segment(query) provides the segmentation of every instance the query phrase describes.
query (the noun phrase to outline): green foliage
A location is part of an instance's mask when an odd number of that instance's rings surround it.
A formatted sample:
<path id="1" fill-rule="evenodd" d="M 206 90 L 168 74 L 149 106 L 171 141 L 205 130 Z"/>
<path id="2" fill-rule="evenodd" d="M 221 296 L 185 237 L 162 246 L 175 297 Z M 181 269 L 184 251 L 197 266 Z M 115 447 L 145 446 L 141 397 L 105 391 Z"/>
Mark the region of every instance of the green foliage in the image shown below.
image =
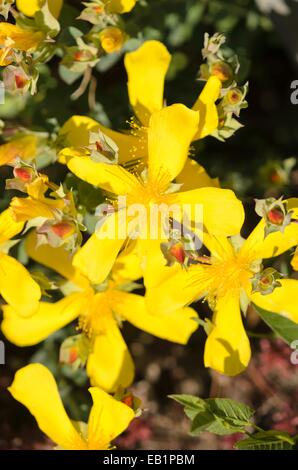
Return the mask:
<path id="1" fill-rule="evenodd" d="M 238 441 L 235 445 L 236 448 L 240 450 L 288 450 L 292 449 L 296 442 L 286 433 L 278 431 L 260 431 L 249 437 L 245 439 Z"/>
<path id="2" fill-rule="evenodd" d="M 256 311 L 265 323 L 280 337 L 287 343 L 290 345 L 293 341 L 297 340 L 298 336 L 298 327 L 297 323 L 296 323 L 282 315 L 267 311 L 259 307 L 254 304 L 254 307 Z"/>
<path id="3" fill-rule="evenodd" d="M 234 401 L 230 399 L 217 398 L 203 399 L 194 396 L 186 395 L 171 395 L 170 397 L 184 406 L 185 413 L 191 420 L 191 435 L 197 435 L 204 431 L 211 432 L 218 435 L 227 435 L 239 432 L 244 432 L 244 428 L 250 425 L 250 420 L 255 412 L 251 408 L 243 404 Z"/>
<path id="4" fill-rule="evenodd" d="M 40 9 L 40 10 L 36 12 L 35 17 L 35 22 L 38 30 L 48 33 L 50 37 L 56 37 L 60 30 L 60 25 L 59 23 L 53 16 L 50 12 L 47 3 Z"/>

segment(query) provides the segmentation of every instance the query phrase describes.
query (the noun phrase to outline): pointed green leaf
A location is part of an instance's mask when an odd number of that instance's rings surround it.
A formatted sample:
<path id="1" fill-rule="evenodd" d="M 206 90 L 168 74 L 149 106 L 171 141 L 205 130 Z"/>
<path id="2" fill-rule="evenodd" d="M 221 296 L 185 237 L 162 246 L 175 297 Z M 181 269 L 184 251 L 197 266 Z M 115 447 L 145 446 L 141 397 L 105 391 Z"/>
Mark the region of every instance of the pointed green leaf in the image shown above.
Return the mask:
<path id="1" fill-rule="evenodd" d="M 65 66 L 61 64 L 59 66 L 59 74 L 62 80 L 69 85 L 71 85 L 83 75 L 83 72 L 75 72 L 71 70 Z"/>
<path id="2" fill-rule="evenodd" d="M 261 431 L 256 433 L 248 438 L 239 441 L 235 444 L 235 448 L 242 450 L 288 450 L 292 449 L 295 443 L 291 437 L 286 433 L 278 431 Z"/>
<path id="3" fill-rule="evenodd" d="M 185 414 L 192 420 L 191 429 L 191 435 L 197 435 L 204 431 L 211 432 L 220 435 L 225 435 L 232 434 L 236 432 L 244 432 L 245 427 L 251 424 L 250 421 L 254 413 L 254 411 L 248 406 L 232 400 L 223 398 L 205 399 L 206 400 L 190 395 L 172 395 L 171 398 L 184 406 Z"/>
<path id="4" fill-rule="evenodd" d="M 169 399 L 170 398 L 174 400 L 183 406 L 184 406 L 184 411 L 187 417 L 192 420 L 198 413 L 200 411 L 205 411 L 206 409 L 206 405 L 203 399 L 200 398 L 192 395 L 182 394 L 180 395 L 169 395 Z"/>
<path id="5" fill-rule="evenodd" d="M 261 308 L 254 304 L 253 305 L 256 311 L 267 325 L 280 337 L 287 343 L 290 345 L 294 341 L 298 339 L 298 324 L 287 318 L 282 315 L 275 313 L 267 311 Z"/>

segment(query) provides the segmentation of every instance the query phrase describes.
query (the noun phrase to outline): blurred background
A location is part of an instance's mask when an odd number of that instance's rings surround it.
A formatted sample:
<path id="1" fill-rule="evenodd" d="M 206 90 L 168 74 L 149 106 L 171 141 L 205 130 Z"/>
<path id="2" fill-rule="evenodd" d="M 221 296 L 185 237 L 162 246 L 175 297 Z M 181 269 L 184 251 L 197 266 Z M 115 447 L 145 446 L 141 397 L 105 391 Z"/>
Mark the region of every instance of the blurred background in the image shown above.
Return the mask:
<path id="1" fill-rule="evenodd" d="M 298 78 L 298 2 L 285 0 L 140 0 L 135 9 L 125 17 L 126 29 L 131 37 L 124 49 L 131 50 L 145 39 L 158 39 L 166 44 L 173 56 L 165 88 L 165 96 L 168 104 L 179 102 L 191 106 L 202 85 L 197 79 L 200 64 L 204 33 L 224 32 L 227 38 L 226 46 L 238 54 L 241 66 L 240 73 L 241 84 L 249 80 L 248 109 L 242 111 L 240 120 L 244 127 L 224 143 L 210 137 L 195 144 L 195 157 L 207 170 L 211 176 L 219 177 L 223 186 L 233 188 L 246 205 L 248 215 L 243 233 L 248 232 L 257 220 L 254 210 L 254 197 L 298 196 L 298 106 L 291 103 L 291 83 Z M 298 367 L 290 363 L 291 349 L 279 340 L 271 338 L 269 332 L 251 309 L 247 319 L 247 328 L 251 333 L 254 355 L 246 372 L 235 378 L 224 377 L 203 368 L 204 330 L 200 328 L 185 347 L 159 340 L 125 324 L 123 332 L 136 363 L 136 379 L 132 390 L 143 402 L 144 413 L 116 443 L 120 449 L 231 449 L 237 437 L 220 438 L 207 434 L 194 438 L 188 436 L 188 422 L 181 407 L 166 396 L 175 393 L 190 393 L 201 397 L 216 396 L 233 398 L 252 406 L 256 411 L 256 423 L 266 429 L 280 429 L 295 434 L 298 427 Z M 0 106 L 0 118 L 11 127 L 22 125 L 35 130 L 49 129 L 51 119 L 55 117 L 60 125 L 73 114 L 86 114 L 114 128 L 123 128 L 132 115 L 128 102 L 123 54 L 111 54 L 100 61 L 95 72 L 97 83 L 95 106 L 90 110 L 86 94 L 74 102 L 70 98 L 79 83 L 67 84 L 59 76 L 57 59 L 42 67 L 38 95 L 25 98 L 8 96 L 5 104 Z M 44 363 L 56 374 L 66 407 L 74 420 L 84 420 L 88 415 L 90 404 L 85 373 L 81 369 L 74 374 L 69 368 L 58 364 L 59 346 L 66 337 L 74 333 L 76 327 L 70 326 L 34 348 L 18 348 L 6 342 L 6 365 L 0 368 L 0 449 L 48 449 L 52 446 L 41 433 L 27 410 L 11 398 L 5 389 L 11 382 L 15 371 L 32 360 Z M 63 11 L 61 21 L 64 25 L 73 23 L 80 9 L 80 1 L 68 1 Z M 5 178 L 11 175 L 11 169 L 3 166 L 0 170 L 0 209 L 8 205 L 11 192 L 4 192 Z M 59 182 L 65 178 L 67 170 L 58 164 L 48 166 L 45 170 L 52 180 Z M 97 203 L 93 193 L 88 191 L 87 203 L 91 210 Z M 280 270 L 288 271 L 289 256 L 278 261 Z M 196 306 L 201 318 L 209 314 L 202 304 Z M 26 262 L 21 246 L 16 254 Z M 85 187 L 80 185 L 81 197 L 86 199 Z"/>

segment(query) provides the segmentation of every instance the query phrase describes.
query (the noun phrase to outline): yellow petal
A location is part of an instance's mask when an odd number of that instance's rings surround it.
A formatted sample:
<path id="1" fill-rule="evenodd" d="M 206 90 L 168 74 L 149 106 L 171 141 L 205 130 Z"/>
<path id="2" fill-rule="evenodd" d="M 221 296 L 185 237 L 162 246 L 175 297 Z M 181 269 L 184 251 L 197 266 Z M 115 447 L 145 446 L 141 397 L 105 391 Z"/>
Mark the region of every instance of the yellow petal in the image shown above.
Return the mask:
<path id="1" fill-rule="evenodd" d="M 231 242 L 229 238 L 225 236 L 218 236 L 220 235 L 214 236 L 208 234 L 204 232 L 203 237 L 204 246 L 210 251 L 211 255 L 219 260 L 223 260 L 228 258 L 233 259 L 235 255 L 235 251 Z"/>
<path id="2" fill-rule="evenodd" d="M 38 200 L 42 200 L 43 199 L 50 203 L 50 204 L 55 202 L 49 198 L 45 198 L 44 195 L 49 188 L 49 180 L 47 176 L 45 175 L 41 175 L 34 179 L 32 183 L 28 184 L 26 188 L 27 190 L 28 196 L 29 196 L 34 199 Z M 59 201 L 54 201 L 57 202 Z"/>
<path id="3" fill-rule="evenodd" d="M 104 281 L 110 273 L 116 258 L 124 242 L 124 239 L 118 239 L 116 234 L 112 234 L 113 228 L 113 224 L 117 225 L 117 217 L 113 214 L 111 214 L 98 232 L 93 234 L 83 246 L 78 251 L 75 255 L 73 261 L 74 266 L 80 270 L 93 284 L 98 284 Z M 108 232 L 111 228 L 111 234 L 106 238 L 100 238 L 100 234 L 104 231 Z"/>
<path id="4" fill-rule="evenodd" d="M 64 147 L 63 149 L 59 151 L 58 155 L 58 159 L 59 163 L 67 165 L 69 161 L 75 157 L 89 157 L 89 153 L 85 148 L 81 147 Z"/>
<path id="5" fill-rule="evenodd" d="M 8 39 L 14 41 L 11 47 L 18 50 L 25 51 L 31 51 L 35 50 L 44 39 L 45 37 L 44 33 L 40 32 L 39 31 L 35 32 L 28 30 L 23 29 L 16 25 L 10 23 L 2 22 L 0 24 L 0 45 L 5 46 L 5 44 Z"/>
<path id="6" fill-rule="evenodd" d="M 147 150 L 146 139 L 142 138 L 138 135 L 134 135 L 130 133 L 124 133 L 115 131 L 104 126 L 91 118 L 84 116 L 75 115 L 68 119 L 62 127 L 60 131 L 60 136 L 66 139 L 67 146 L 75 148 L 83 147 L 89 145 L 90 136 L 90 132 L 96 132 L 100 130 L 114 141 L 118 147 L 119 151 L 119 163 L 123 163 L 136 158 L 144 158 L 147 154 Z M 66 150 L 62 150 L 59 154 L 59 162 L 65 164 L 72 156 Z"/>
<path id="7" fill-rule="evenodd" d="M 283 233 L 277 232 L 272 233 L 265 237 L 264 228 L 265 230 L 265 221 L 262 219 L 249 236 L 243 245 L 241 251 L 244 255 L 249 254 L 252 258 L 257 259 L 270 258 L 281 254 L 298 244 L 298 223 L 294 222 L 286 227 Z"/>
<path id="8" fill-rule="evenodd" d="M 25 15 L 29 17 L 33 17 L 36 12 L 39 11 L 45 2 L 44 0 L 16 0 L 16 5 L 19 11 L 23 13 Z M 63 4 L 63 0 L 48 0 L 48 3 L 49 9 L 52 14 L 55 18 L 58 18 L 60 14 Z"/>
<path id="9" fill-rule="evenodd" d="M 298 307 L 297 303 L 298 293 L 298 280 L 292 279 L 281 279 L 280 282 L 282 286 L 275 288 L 271 294 L 267 295 L 262 295 L 259 293 L 251 294 L 251 300 L 257 305 L 262 308 L 271 312 L 277 313 L 283 315 L 297 323 L 298 323 Z"/>
<path id="10" fill-rule="evenodd" d="M 111 441 L 123 432 L 129 425 L 135 416 L 134 411 L 128 406 L 112 397 L 102 390 L 92 386 L 89 390 L 92 397 L 93 403 L 88 422 L 88 449 L 94 449 L 107 448 Z"/>
<path id="11" fill-rule="evenodd" d="M 13 258 L 2 253 L 0 253 L 0 292 L 5 301 L 10 305 L 22 316 L 29 316 L 33 314 L 37 311 L 39 304 L 39 300 L 41 296 L 41 292 L 39 286 L 32 278 L 23 265 Z"/>
<path id="12" fill-rule="evenodd" d="M 38 217 L 44 217 L 50 219 L 54 218 L 55 212 L 55 208 L 42 201 L 36 200 L 29 197 L 25 198 L 14 197 L 11 202 L 10 207 L 14 217 L 17 222 L 25 222 L 31 219 Z"/>
<path id="13" fill-rule="evenodd" d="M 10 47 L 4 47 L 0 48 L 0 66 L 4 67 L 8 65 L 12 64 L 13 60 L 13 56 L 12 51 Z"/>
<path id="14" fill-rule="evenodd" d="M 219 97 L 221 89 L 221 82 L 216 76 L 211 76 L 208 80 L 205 86 L 197 100 L 193 106 L 193 110 L 199 111 L 200 117 L 199 128 L 194 138 L 196 140 L 203 138 L 212 133 L 218 126 L 218 115 L 217 108 L 215 104 L 216 101 Z"/>
<path id="15" fill-rule="evenodd" d="M 165 46 L 159 41 L 152 40 L 147 41 L 136 50 L 125 55 L 125 65 L 128 76 L 128 91 L 130 102 L 137 116 L 143 125 L 147 126 L 149 122 L 150 117 L 153 112 L 161 110 L 163 106 L 164 83 L 166 74 L 171 60 L 171 56 Z"/>
<path id="16" fill-rule="evenodd" d="M 144 280 L 144 284 L 146 288 L 158 286 L 161 283 L 176 272 L 180 272 L 181 268 L 178 264 L 172 267 L 166 266 L 166 260 L 162 252 L 160 247 L 162 242 L 166 242 L 168 240 L 160 240 L 142 239 L 137 240 L 137 245 L 138 255 L 141 261 L 141 266 L 143 274 Z"/>
<path id="17" fill-rule="evenodd" d="M 14 139 L 7 143 L 0 145 L 0 166 L 8 164 L 13 162 L 16 157 L 18 157 L 24 161 L 30 161 L 34 159 L 36 155 L 37 149 L 37 139 L 34 135 L 29 135 Z"/>
<path id="18" fill-rule="evenodd" d="M 123 251 L 119 255 L 116 260 L 112 270 L 112 274 L 113 280 L 120 284 L 124 282 L 139 280 L 142 276 L 142 271 L 140 263 L 140 259 L 134 243 L 130 243 L 128 247 L 125 247 Z"/>
<path id="19" fill-rule="evenodd" d="M 25 243 L 27 254 L 34 260 L 40 264 L 45 266 L 57 272 L 62 276 L 80 286 L 84 287 L 88 287 L 88 281 L 72 264 L 72 257 L 70 252 L 61 247 L 54 248 L 49 245 L 41 245 L 37 247 L 37 237 L 34 231 L 27 236 Z"/>
<path id="20" fill-rule="evenodd" d="M 130 173 L 122 167 L 118 165 L 111 165 L 94 161 L 89 157 L 76 157 L 76 156 L 68 161 L 68 168 L 77 176 L 88 183 L 118 195 L 125 195 L 133 191 L 133 188 L 140 186 L 135 176 Z"/>
<path id="21" fill-rule="evenodd" d="M 21 347 L 34 345 L 45 339 L 53 333 L 71 322 L 78 317 L 86 300 L 84 295 L 80 294 L 71 294 L 65 298 L 54 303 L 40 302 L 39 308 L 35 314 L 28 318 L 21 317 L 11 306 L 3 306 L 4 319 L 1 326 L 2 331 L 8 340 L 14 344 Z"/>
<path id="22" fill-rule="evenodd" d="M 14 398 L 25 406 L 35 418 L 40 429 L 51 439 L 65 450 L 84 449 L 86 445 L 74 427 L 66 413 L 58 391 L 55 380 L 51 372 L 44 366 L 40 364 L 31 364 L 17 371 L 12 385 L 8 389 Z"/>
<path id="23" fill-rule="evenodd" d="M 129 12 L 133 9 L 137 1 L 138 0 L 103 0 L 107 5 L 107 9 L 109 13 L 120 14 L 124 13 Z"/>
<path id="24" fill-rule="evenodd" d="M 294 212 L 292 216 L 294 219 L 298 219 L 298 198 L 289 198 L 287 201 L 288 205 L 288 209 Z"/>
<path id="25" fill-rule="evenodd" d="M 250 360 L 251 353 L 249 341 L 242 323 L 240 308 L 239 292 L 232 291 L 228 293 L 223 297 L 218 299 L 216 309 L 213 318 L 214 327 L 207 339 L 205 347 L 204 360 L 206 367 L 210 367 L 223 374 L 233 376 L 242 372 L 247 366 Z"/>
<path id="26" fill-rule="evenodd" d="M 205 267 L 201 265 L 190 266 L 187 271 L 178 266 L 179 270 L 171 268 L 173 274 L 158 285 L 147 288 L 146 295 L 146 302 L 149 312 L 156 315 L 171 313 L 178 310 L 199 298 L 206 292 L 209 280 L 206 274 Z"/>
<path id="27" fill-rule="evenodd" d="M 114 319 L 111 318 L 110 320 L 106 319 L 105 332 L 96 336 L 92 353 L 89 356 L 87 366 L 87 372 L 92 384 L 111 392 L 116 390 L 119 386 L 128 387 L 134 379 L 134 365 L 126 344 Z"/>
<path id="28" fill-rule="evenodd" d="M 204 168 L 194 160 L 188 158 L 185 164 L 183 170 L 179 174 L 176 179 L 176 183 L 182 184 L 182 191 L 187 191 L 203 187 L 220 187 L 218 178 L 214 178 L 214 179 L 209 176 Z"/>
<path id="29" fill-rule="evenodd" d="M 98 122 L 86 116 L 74 115 L 65 122 L 61 128 L 59 132 L 60 137 L 65 139 L 67 146 L 76 147 L 81 147 L 89 145 L 90 136 L 90 132 L 96 132 L 101 128 Z"/>
<path id="30" fill-rule="evenodd" d="M 0 215 L 0 245 L 5 242 L 9 240 L 23 230 L 24 224 L 21 222 L 16 222 L 13 217 L 12 211 L 9 209 L 3 211 Z"/>
<path id="31" fill-rule="evenodd" d="M 199 121 L 199 114 L 180 104 L 175 104 L 152 114 L 150 121 L 148 132 L 149 178 L 157 183 L 166 185 L 170 182 L 182 171 L 188 155 L 189 147 L 197 128 Z"/>
<path id="32" fill-rule="evenodd" d="M 176 194 L 176 201 L 182 204 L 202 205 L 203 211 L 203 223 L 209 233 L 216 235 L 229 236 L 238 234 L 240 231 L 244 221 L 244 211 L 243 206 L 240 200 L 239 201 L 232 190 L 210 187 L 208 188 L 201 188 Z M 201 220 L 197 220 L 198 224 L 201 224 Z"/>
<path id="33" fill-rule="evenodd" d="M 157 337 L 180 344 L 186 344 L 188 341 L 192 333 L 197 329 L 198 325 L 195 320 L 197 316 L 196 312 L 190 308 L 183 308 L 167 314 L 150 314 L 147 309 L 145 300 L 143 296 L 126 293 L 121 296 L 121 302 L 115 304 L 115 310 L 120 316 L 128 321 L 138 328 Z"/>

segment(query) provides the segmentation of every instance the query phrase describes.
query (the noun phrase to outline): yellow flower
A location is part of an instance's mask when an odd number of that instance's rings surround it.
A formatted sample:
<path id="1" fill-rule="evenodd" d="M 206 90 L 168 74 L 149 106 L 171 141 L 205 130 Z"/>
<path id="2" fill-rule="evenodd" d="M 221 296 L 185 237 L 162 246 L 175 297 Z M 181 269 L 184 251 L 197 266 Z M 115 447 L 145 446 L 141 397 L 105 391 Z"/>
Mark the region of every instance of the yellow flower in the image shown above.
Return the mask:
<path id="1" fill-rule="evenodd" d="M 11 210 L 5 210 L 0 215 L 0 293 L 4 299 L 19 315 L 28 316 L 32 314 L 38 309 L 39 301 L 41 294 L 39 286 L 31 277 L 29 273 L 22 264 L 7 254 L 10 247 L 13 243 L 9 240 L 23 230 L 23 223 L 15 222 L 11 214 Z"/>
<path id="2" fill-rule="evenodd" d="M 152 40 L 146 42 L 136 50 L 125 55 L 125 65 L 128 77 L 128 90 L 130 102 L 136 115 L 144 127 L 147 126 L 152 113 L 163 108 L 164 100 L 164 86 L 165 78 L 171 60 L 171 56 L 166 48 L 161 42 Z M 221 83 L 219 79 L 215 77 L 211 77 L 207 82 L 201 94 L 195 102 L 192 108 L 200 113 L 200 118 L 196 134 L 194 136 L 193 140 L 197 140 L 206 136 L 213 132 L 218 126 L 218 115 L 215 102 L 219 97 L 221 87 Z"/>
<path id="3" fill-rule="evenodd" d="M 29 17 L 33 17 L 38 10 L 40 10 L 45 3 L 45 0 L 16 0 L 16 5 L 19 11 L 23 13 L 25 15 Z M 58 18 L 60 14 L 63 4 L 63 0 L 48 0 L 48 3 L 49 9 L 52 14 L 55 18 Z"/>
<path id="4" fill-rule="evenodd" d="M 61 210 L 65 207 L 65 203 L 63 199 L 51 199 L 45 196 L 45 193 L 49 188 L 47 175 L 41 175 L 25 186 L 29 197 L 24 198 L 14 197 L 10 204 L 10 209 L 16 222 L 24 222 L 37 217 L 42 217 L 47 219 L 51 219 L 55 218 L 56 211 Z"/>
<path id="5" fill-rule="evenodd" d="M 16 311 L 8 306 L 3 306 L 4 318 L 2 325 L 2 331 L 9 340 L 19 346 L 34 345 L 46 338 L 55 331 L 63 327 L 78 317 L 79 327 L 91 340 L 91 349 L 87 362 L 87 371 L 92 383 L 108 391 L 116 390 L 119 385 L 126 387 L 132 382 L 134 375 L 134 365 L 126 344 L 119 329 L 119 322 L 127 320 L 136 327 L 161 338 L 181 344 L 186 344 L 190 336 L 197 329 L 197 324 L 194 320 L 196 314 L 193 309 L 187 308 L 179 309 L 169 315 L 160 314 L 154 315 L 147 313 L 144 297 L 125 291 L 124 287 L 132 281 L 141 277 L 141 273 L 137 256 L 129 251 L 125 251 L 118 257 L 108 281 L 101 285 L 94 286 L 72 266 L 70 255 L 62 248 L 53 248 L 47 245 L 36 247 L 36 237 L 30 233 L 26 246 L 29 255 L 38 262 L 56 271 L 75 285 L 75 291 L 56 303 L 49 303 L 41 302 L 38 312 L 29 318 L 21 318 Z"/>
<path id="6" fill-rule="evenodd" d="M 263 218 L 239 249 L 234 247 L 231 239 L 221 236 L 216 237 L 205 235 L 204 243 L 210 252 L 210 257 L 203 258 L 200 264 L 191 266 L 187 272 L 182 270 L 164 280 L 160 285 L 148 290 L 147 295 L 147 304 L 149 311 L 168 313 L 173 309 L 180 308 L 198 299 L 206 299 L 214 312 L 210 332 L 206 342 L 204 360 L 206 367 L 210 367 L 221 373 L 229 375 L 235 375 L 243 371 L 249 362 L 251 353 L 248 339 L 241 318 L 241 307 L 245 311 L 244 305 L 251 301 L 262 308 L 272 312 L 284 315 L 298 323 L 298 309 L 296 300 L 298 295 L 298 281 L 291 279 L 278 279 L 282 287 L 276 287 L 273 292 L 266 295 L 252 288 L 253 277 L 258 276 L 265 286 L 269 280 L 265 271 L 261 271 L 261 261 L 281 254 L 297 244 L 298 238 L 298 225 L 296 221 L 286 227 L 284 233 L 278 232 L 272 233 L 264 238 L 265 223 Z M 295 208 L 295 218 L 298 219 L 298 210 Z M 239 231 L 243 223 L 239 219 Z"/>
<path id="7" fill-rule="evenodd" d="M 164 81 L 171 60 L 171 56 L 165 46 L 160 41 L 146 41 L 140 48 L 133 52 L 125 54 L 125 65 L 128 76 L 128 90 L 130 102 L 139 121 L 132 121 L 132 133 L 123 133 L 111 130 L 91 119 L 83 116 L 74 116 L 65 123 L 61 130 L 61 134 L 67 137 L 70 145 L 75 148 L 89 144 L 89 131 L 94 132 L 100 128 L 102 132 L 114 140 L 119 149 L 120 164 L 135 159 L 147 161 L 148 155 L 148 148 L 147 144 L 148 128 L 151 114 L 162 109 L 164 105 Z M 211 77 L 206 84 L 202 92 L 192 107 L 199 115 L 198 125 L 191 140 L 197 140 L 205 137 L 213 132 L 218 126 L 218 115 L 215 103 L 219 96 L 221 88 L 221 81 L 215 77 Z M 176 182 L 184 184 L 183 189 L 195 189 L 203 176 L 208 186 L 218 186 L 218 182 L 209 178 L 202 166 L 188 158 L 181 174 L 177 175 Z M 70 157 L 69 153 L 67 159 L 64 151 L 60 155 L 60 162 L 65 163 Z"/>
<path id="8" fill-rule="evenodd" d="M 53 442 L 57 444 L 59 449 L 68 450 L 109 450 L 112 441 L 126 429 L 135 416 L 134 411 L 125 404 L 115 399 L 100 389 L 95 387 L 89 388 L 93 403 L 87 424 L 82 422 L 74 422 L 68 417 L 59 394 L 58 388 L 52 373 L 44 366 L 40 364 L 31 364 L 17 371 L 13 383 L 8 389 L 14 398 L 25 406 L 35 418 L 39 427 Z"/>
<path id="9" fill-rule="evenodd" d="M 110 26 L 112 27 L 108 27 L 101 31 L 99 36 L 101 45 L 104 51 L 109 54 L 113 53 L 118 51 L 123 47 L 126 37 L 125 33 L 119 28 Z"/>
<path id="10" fill-rule="evenodd" d="M 10 142 L 0 145 L 0 166 L 10 164 L 12 164 L 16 158 L 20 158 L 21 160 L 29 162 L 35 158 L 37 149 L 37 138 L 32 135 L 25 135 L 27 136 L 18 137 L 11 140 Z"/>
<path id="11" fill-rule="evenodd" d="M 116 164 L 111 165 L 93 161 L 86 150 L 74 152 L 70 149 L 65 149 L 63 154 L 73 156 L 68 162 L 68 167 L 75 175 L 88 182 L 118 196 L 126 196 L 127 200 L 126 214 L 133 204 L 143 204 L 150 223 L 150 209 L 153 205 L 168 204 L 166 205 L 178 204 L 180 208 L 185 204 L 202 204 L 204 212 L 204 224 L 211 233 L 231 235 L 239 232 L 237 223 L 235 227 L 235 219 L 244 217 L 243 207 L 232 191 L 212 187 L 195 189 L 190 191 L 176 192 L 171 183 L 183 169 L 187 159 L 189 146 L 197 130 L 200 114 L 179 104 L 175 104 L 152 114 L 148 130 L 148 175 L 145 179 Z M 96 284 L 103 282 L 109 273 L 116 257 L 123 244 L 124 240 L 117 236 L 103 239 L 101 234 L 111 226 L 121 224 L 119 218 L 125 213 L 124 209 L 111 215 L 98 231 L 87 242 L 74 258 L 74 264 Z M 157 282 L 165 271 L 168 276 L 168 271 L 164 266 L 164 259 L 160 249 L 161 239 L 139 240 L 140 257 L 146 260 L 146 266 L 144 271 L 145 283 Z M 157 228 L 160 235 L 162 232 L 162 224 L 158 223 Z M 131 219 L 128 214 L 126 218 L 128 225 Z M 127 224 L 127 233 L 129 228 Z"/>
<path id="12" fill-rule="evenodd" d="M 36 49 L 45 38 L 44 33 L 38 31 L 36 32 L 28 30 L 23 29 L 16 25 L 4 22 L 0 22 L 0 47 L 1 45 L 0 64 L 1 66 L 7 65 L 12 62 L 11 56 L 11 52 L 14 50 L 32 52 Z"/>

